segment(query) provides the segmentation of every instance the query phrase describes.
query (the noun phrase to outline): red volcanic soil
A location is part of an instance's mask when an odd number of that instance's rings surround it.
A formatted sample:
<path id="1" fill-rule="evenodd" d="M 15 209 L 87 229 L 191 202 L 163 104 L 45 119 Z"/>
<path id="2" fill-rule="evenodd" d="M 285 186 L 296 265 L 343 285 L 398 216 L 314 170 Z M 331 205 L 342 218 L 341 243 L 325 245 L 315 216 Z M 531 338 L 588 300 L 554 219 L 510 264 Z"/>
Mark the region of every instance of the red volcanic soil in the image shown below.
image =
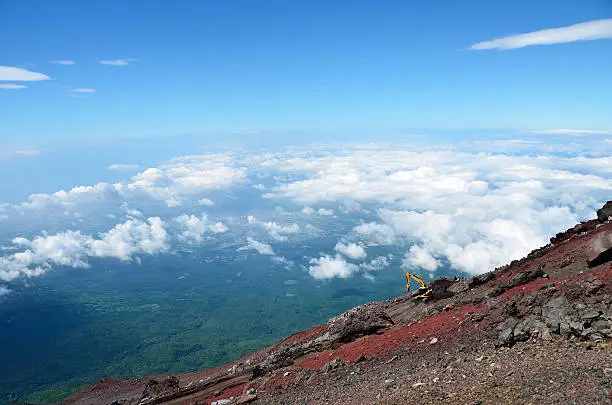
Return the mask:
<path id="1" fill-rule="evenodd" d="M 612 403 L 612 264 L 606 251 L 612 243 L 612 223 L 606 219 L 582 224 L 556 236 L 553 243 L 532 252 L 525 258 L 474 279 L 436 280 L 430 284 L 439 295 L 426 302 L 416 301 L 409 295 L 358 307 L 324 324 L 290 336 L 269 347 L 221 367 L 177 376 L 154 376 L 131 380 L 105 379 L 62 401 L 61 405 L 80 404 L 142 405 L 157 404 L 207 404 L 228 399 L 231 403 L 284 404 L 461 403 Z"/>
<path id="2" fill-rule="evenodd" d="M 477 306 L 465 305 L 457 309 L 439 313 L 407 326 L 395 326 L 385 330 L 378 334 L 364 336 L 353 342 L 345 344 L 334 350 L 312 353 L 302 358 L 294 360 L 297 366 L 311 370 L 318 370 L 331 360 L 337 357 L 346 363 L 356 361 L 361 355 L 367 358 L 386 355 L 404 344 L 415 344 L 424 339 L 421 343 L 429 345 L 430 339 L 439 336 L 444 336 L 450 332 L 456 331 L 466 318 L 475 313 L 485 309 L 484 305 Z"/>

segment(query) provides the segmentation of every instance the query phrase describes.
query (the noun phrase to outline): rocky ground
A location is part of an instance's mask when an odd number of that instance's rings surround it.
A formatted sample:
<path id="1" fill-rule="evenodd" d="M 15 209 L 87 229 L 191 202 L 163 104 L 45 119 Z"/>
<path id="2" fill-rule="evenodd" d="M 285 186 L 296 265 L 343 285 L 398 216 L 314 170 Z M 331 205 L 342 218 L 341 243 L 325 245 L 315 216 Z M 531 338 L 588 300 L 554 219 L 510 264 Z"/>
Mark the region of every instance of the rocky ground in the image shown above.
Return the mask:
<path id="1" fill-rule="evenodd" d="M 525 258 L 481 276 L 468 279 L 438 279 L 431 283 L 434 298 L 426 302 L 416 301 L 408 295 L 387 301 L 367 304 L 353 309 L 321 325 L 291 336 L 268 348 L 216 369 L 176 376 L 154 376 L 138 379 L 105 379 L 62 401 L 60 405 L 85 404 L 139 405 L 160 404 L 351 404 L 427 404 L 450 403 L 481 404 L 612 404 L 612 214 L 612 201 L 597 212 L 598 219 L 583 223 L 552 238 L 550 244 L 534 251 Z"/>

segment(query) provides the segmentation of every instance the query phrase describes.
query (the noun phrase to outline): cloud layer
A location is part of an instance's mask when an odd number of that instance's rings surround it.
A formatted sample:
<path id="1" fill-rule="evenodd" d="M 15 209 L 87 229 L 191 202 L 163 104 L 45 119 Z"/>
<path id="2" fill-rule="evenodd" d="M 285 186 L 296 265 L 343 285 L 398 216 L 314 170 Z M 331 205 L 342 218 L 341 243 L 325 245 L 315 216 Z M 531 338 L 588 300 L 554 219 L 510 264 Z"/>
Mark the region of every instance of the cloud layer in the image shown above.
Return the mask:
<path id="1" fill-rule="evenodd" d="M 290 266 L 293 262 L 276 255 L 270 241 L 289 247 L 311 239 L 330 244 L 319 254 L 308 253 L 301 263 L 311 276 L 319 279 L 346 278 L 362 272 L 371 275 L 391 264 L 391 258 L 384 254 L 367 261 L 372 248 L 399 251 L 403 267 L 417 271 L 436 271 L 442 267 L 478 274 L 523 256 L 531 250 L 546 243 L 553 234 L 589 217 L 609 196 L 612 189 L 612 162 L 609 157 L 534 155 L 526 156 L 484 153 L 467 153 L 448 150 L 412 150 L 406 147 L 381 144 L 339 149 L 326 147 L 291 149 L 273 153 L 211 154 L 177 157 L 156 167 L 150 167 L 117 183 L 99 183 L 46 194 L 34 194 L 22 203 L 0 205 L 0 219 L 4 224 L 33 217 L 40 228 L 72 219 L 72 224 L 52 234 L 40 233 L 35 237 L 13 239 L 8 253 L 0 258 L 0 280 L 8 281 L 41 275 L 54 266 L 88 267 L 90 257 L 130 260 L 141 254 L 154 254 L 168 251 L 173 243 L 196 244 L 223 239 L 235 254 L 237 244 L 240 250 L 254 250 L 280 264 Z M 79 220 L 90 220 L 98 211 L 111 218 L 124 215 L 126 220 L 95 236 L 75 229 Z M 228 212 L 227 221 L 211 220 L 206 214 L 189 212 L 207 205 L 212 210 L 224 210 L 227 202 L 239 195 L 240 190 L 248 195 L 243 214 Z M 272 204 L 272 212 L 261 212 L 251 206 L 254 193 L 260 193 L 262 203 Z M 147 210 L 160 209 L 160 201 L 168 218 Z M 214 201 L 208 196 L 217 189 Z M 253 184 L 262 184 L 266 187 L 251 188 Z M 168 216 L 171 209 L 182 211 Z"/>
<path id="2" fill-rule="evenodd" d="M 365 222 L 354 227 L 354 237 L 371 245 L 408 244 L 404 266 L 432 271 L 445 266 L 472 273 L 481 273 L 521 257 L 537 246 L 543 245 L 553 233 L 566 228 L 592 214 L 592 210 L 609 196 L 612 185 L 610 178 L 612 170 L 609 159 L 563 158 L 552 156 L 514 156 L 431 151 L 419 152 L 397 149 L 362 149 L 328 156 L 279 158 L 273 163 L 281 170 L 301 179 L 282 183 L 267 191 L 267 198 L 287 198 L 298 204 L 344 204 L 348 201 L 376 207 L 378 221 Z"/>
<path id="3" fill-rule="evenodd" d="M 521 34 L 508 36 L 488 41 L 480 42 L 474 44 L 469 48 L 472 50 L 482 50 L 499 49 L 504 50 L 521 48 L 534 45 L 547 45 L 580 41 L 603 39 L 612 38 L 612 19 L 604 19 L 580 23 L 560 28 L 547 29 Z"/>
<path id="4" fill-rule="evenodd" d="M 138 254 L 156 254 L 168 250 L 168 235 L 165 229 L 163 221 L 157 217 L 152 217 L 144 221 L 136 219 L 130 219 L 101 234 L 97 237 L 70 230 L 52 235 L 44 234 L 37 236 L 30 240 L 22 237 L 13 239 L 12 245 L 20 251 L 8 256 L 0 257 L 0 281 L 11 281 L 20 277 L 34 277 L 45 273 L 53 266 L 67 266 L 77 268 L 84 268 L 89 267 L 87 259 L 91 257 L 106 258 L 113 258 L 128 261 Z"/>
<path id="5" fill-rule="evenodd" d="M 554 129 L 550 130 L 545 130 L 531 131 L 527 133 L 538 135 L 549 135 L 572 136 L 581 136 L 604 135 L 608 135 L 612 134 L 612 131 L 608 130 L 598 130 L 576 129 Z"/>

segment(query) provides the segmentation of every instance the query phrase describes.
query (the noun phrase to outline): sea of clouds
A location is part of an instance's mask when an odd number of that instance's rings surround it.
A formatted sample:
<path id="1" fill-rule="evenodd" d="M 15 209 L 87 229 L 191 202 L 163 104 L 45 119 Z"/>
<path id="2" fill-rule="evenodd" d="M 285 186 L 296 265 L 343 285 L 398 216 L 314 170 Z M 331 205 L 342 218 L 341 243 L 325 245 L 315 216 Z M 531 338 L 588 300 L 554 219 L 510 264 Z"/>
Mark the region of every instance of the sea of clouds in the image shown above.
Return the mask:
<path id="1" fill-rule="evenodd" d="M 328 145 L 288 148 L 277 151 L 250 151 L 179 156 L 114 183 L 101 182 L 46 194 L 34 194 L 21 203 L 0 205 L 0 225 L 5 233 L 15 232 L 0 248 L 0 295 L 9 295 L 12 285 L 62 267 L 87 268 L 91 257 L 133 261 L 144 255 L 167 254 L 178 246 L 234 242 L 240 251 L 249 251 L 270 257 L 274 261 L 293 265 L 292 261 L 275 254 L 276 245 L 289 246 L 299 240 L 323 237 L 340 220 L 353 222 L 352 230 L 331 243 L 327 252 L 304 258 L 300 266 L 315 279 L 346 278 L 361 273 L 371 273 L 390 265 L 387 256 L 373 256 L 368 251 L 374 246 L 397 246 L 403 250 L 403 268 L 433 272 L 443 267 L 473 274 L 482 273 L 521 257 L 533 249 L 547 243 L 550 236 L 594 215 L 594 211 L 612 195 L 612 159 L 604 156 L 578 156 L 548 153 L 512 154 L 497 152 L 465 152 L 448 149 L 416 149 L 409 146 L 380 143 L 348 146 Z M 238 214 L 223 209 L 241 199 L 242 207 L 257 206 L 255 200 L 272 202 L 279 207 L 276 213 L 249 212 Z M 18 224 L 26 218 L 40 229 L 33 235 L 24 236 Z M 92 232 L 90 226 L 99 217 L 115 222 L 112 226 Z"/>

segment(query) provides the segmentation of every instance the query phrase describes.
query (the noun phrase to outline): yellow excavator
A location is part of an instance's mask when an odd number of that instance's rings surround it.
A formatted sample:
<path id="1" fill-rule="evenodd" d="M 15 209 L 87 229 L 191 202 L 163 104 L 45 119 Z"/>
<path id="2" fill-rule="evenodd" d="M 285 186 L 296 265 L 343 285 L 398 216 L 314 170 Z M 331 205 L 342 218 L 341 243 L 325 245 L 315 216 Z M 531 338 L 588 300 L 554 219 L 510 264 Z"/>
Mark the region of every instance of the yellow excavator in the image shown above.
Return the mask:
<path id="1" fill-rule="evenodd" d="M 411 279 L 414 279 L 420 286 L 417 291 L 417 295 L 413 298 L 425 300 L 432 297 L 432 289 L 427 287 L 424 282 L 421 278 L 407 271 L 405 272 L 406 280 L 406 291 L 409 292 L 411 284 Z"/>

